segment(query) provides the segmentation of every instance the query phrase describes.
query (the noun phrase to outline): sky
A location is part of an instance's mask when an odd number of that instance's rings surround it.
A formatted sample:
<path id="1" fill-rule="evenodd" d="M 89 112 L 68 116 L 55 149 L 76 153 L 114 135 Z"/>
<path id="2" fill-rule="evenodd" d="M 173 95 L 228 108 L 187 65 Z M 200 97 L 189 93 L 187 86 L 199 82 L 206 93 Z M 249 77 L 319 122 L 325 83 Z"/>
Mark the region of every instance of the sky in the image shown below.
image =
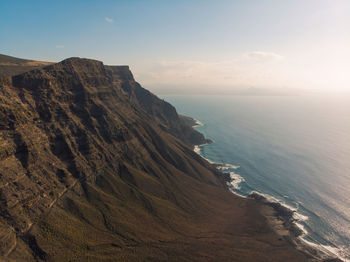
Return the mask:
<path id="1" fill-rule="evenodd" d="M 180 90 L 189 89 L 200 92 L 204 90 L 236 90 L 242 88 L 273 88 L 277 90 L 317 90 L 337 92 L 350 91 L 350 0 L 176 0 L 103 0 L 99 1 L 83 0 L 67 1 L 15 0 L 0 0 L 0 53 L 28 59 L 51 61 L 58 61 L 74 56 L 98 59 L 106 64 L 119 65 L 129 65 L 137 81 L 151 90 Z"/>

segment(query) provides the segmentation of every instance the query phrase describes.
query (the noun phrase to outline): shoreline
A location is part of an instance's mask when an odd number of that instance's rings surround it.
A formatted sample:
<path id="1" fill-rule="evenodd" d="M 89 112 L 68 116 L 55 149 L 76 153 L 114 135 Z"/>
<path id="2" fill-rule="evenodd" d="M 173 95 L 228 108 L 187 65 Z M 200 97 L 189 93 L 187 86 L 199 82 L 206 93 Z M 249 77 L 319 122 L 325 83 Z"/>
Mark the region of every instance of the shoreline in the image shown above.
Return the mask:
<path id="1" fill-rule="evenodd" d="M 293 208 L 283 204 L 278 201 L 269 200 L 264 194 L 256 191 L 253 191 L 247 196 L 242 195 L 234 191 L 232 188 L 239 189 L 239 183 L 244 182 L 244 178 L 233 172 L 224 172 L 227 168 L 235 169 L 240 167 L 231 164 L 219 163 L 209 160 L 200 153 L 200 147 L 213 143 L 214 141 L 206 139 L 209 142 L 198 145 L 194 145 L 193 151 L 211 164 L 214 168 L 222 173 L 228 189 L 232 193 L 240 198 L 249 199 L 253 199 L 257 201 L 261 204 L 261 212 L 267 219 L 269 226 L 279 235 L 287 240 L 293 247 L 302 252 L 311 258 L 326 262 L 345 262 L 348 260 L 343 260 L 338 256 L 330 251 L 326 248 L 321 249 L 318 245 L 302 238 L 307 232 L 302 225 L 297 222 L 303 219 L 296 219 L 294 215 L 298 213 Z M 198 120 L 188 117 L 190 119 L 192 128 L 199 126 L 203 126 L 204 124 Z"/>

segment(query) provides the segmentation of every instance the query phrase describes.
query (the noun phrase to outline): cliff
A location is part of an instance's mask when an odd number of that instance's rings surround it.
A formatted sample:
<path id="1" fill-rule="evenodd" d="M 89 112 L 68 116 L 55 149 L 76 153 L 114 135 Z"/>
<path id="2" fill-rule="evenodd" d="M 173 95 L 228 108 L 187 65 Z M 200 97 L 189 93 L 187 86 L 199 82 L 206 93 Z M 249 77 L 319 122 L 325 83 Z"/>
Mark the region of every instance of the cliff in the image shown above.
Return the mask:
<path id="1" fill-rule="evenodd" d="M 5 261 L 230 261 L 306 261 L 308 257 L 292 247 L 286 239 L 278 235 L 268 224 L 258 201 L 237 198 L 227 190 L 222 175 L 192 150 L 194 144 L 205 143 L 205 138 L 179 117 L 174 107 L 143 88 L 136 82 L 127 66 L 106 66 L 101 62 L 89 59 L 71 58 L 61 62 L 12 76 L 0 84 L 0 258 Z"/>

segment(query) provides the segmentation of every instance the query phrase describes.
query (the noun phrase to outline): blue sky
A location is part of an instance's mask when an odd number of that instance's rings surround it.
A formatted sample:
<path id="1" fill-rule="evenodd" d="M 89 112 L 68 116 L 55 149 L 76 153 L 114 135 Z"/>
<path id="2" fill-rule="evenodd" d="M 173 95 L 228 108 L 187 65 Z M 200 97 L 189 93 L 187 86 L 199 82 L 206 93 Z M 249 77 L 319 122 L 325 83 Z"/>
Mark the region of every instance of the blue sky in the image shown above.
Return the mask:
<path id="1" fill-rule="evenodd" d="M 64 1 L 10 1 L 0 0 L 0 8 L 2 15 L 0 19 L 0 53 L 26 58 L 51 61 L 58 61 L 71 56 L 89 57 L 101 60 L 108 64 L 126 64 L 130 65 L 138 80 L 146 86 L 209 86 L 215 85 L 230 88 L 241 86 L 267 87 L 265 86 L 298 88 L 347 89 L 350 82 L 347 73 L 350 69 L 350 1 L 344 0 L 215 0 L 186 0 L 168 1 L 164 0 Z"/>

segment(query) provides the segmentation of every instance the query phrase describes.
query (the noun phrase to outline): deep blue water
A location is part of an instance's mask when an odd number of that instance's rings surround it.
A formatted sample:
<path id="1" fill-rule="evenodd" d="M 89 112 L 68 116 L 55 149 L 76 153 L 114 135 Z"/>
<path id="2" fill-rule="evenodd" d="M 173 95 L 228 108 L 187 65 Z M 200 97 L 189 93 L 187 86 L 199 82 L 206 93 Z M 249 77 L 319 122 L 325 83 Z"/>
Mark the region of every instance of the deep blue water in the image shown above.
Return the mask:
<path id="1" fill-rule="evenodd" d="M 316 95 L 294 96 L 178 96 L 173 95 L 161 97 L 175 106 L 178 112 L 192 117 L 202 122 L 204 126 L 199 126 L 195 128 L 216 143 L 200 147 L 201 155 L 214 162 L 236 165 L 240 168 L 228 169 L 237 178 L 243 177 L 244 181 L 238 184 L 233 184 L 232 190 L 241 195 L 246 196 L 252 191 L 257 191 L 273 198 L 297 210 L 296 216 L 301 220 L 297 223 L 307 231 L 303 239 L 335 253 L 344 258 L 350 259 L 350 96 L 326 96 Z"/>

